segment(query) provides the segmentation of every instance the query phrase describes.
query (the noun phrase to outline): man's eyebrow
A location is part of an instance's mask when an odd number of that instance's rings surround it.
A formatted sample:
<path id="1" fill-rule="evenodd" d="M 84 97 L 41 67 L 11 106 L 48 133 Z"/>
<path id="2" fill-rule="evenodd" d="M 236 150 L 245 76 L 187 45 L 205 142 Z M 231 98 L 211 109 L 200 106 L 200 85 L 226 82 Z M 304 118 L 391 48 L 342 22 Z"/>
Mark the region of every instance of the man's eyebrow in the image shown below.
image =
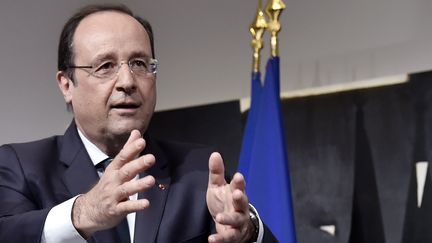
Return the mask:
<path id="1" fill-rule="evenodd" d="M 98 54 L 94 57 L 93 57 L 91 62 L 94 64 L 95 63 L 99 63 L 105 60 L 116 60 L 116 55 L 114 53 L 110 52 L 106 53 L 102 53 Z"/>
<path id="2" fill-rule="evenodd" d="M 133 51 L 129 57 L 130 58 L 144 57 L 145 58 L 151 58 L 151 55 L 149 55 L 145 52 L 141 51 L 135 51 L 134 53 Z"/>
<path id="3" fill-rule="evenodd" d="M 117 60 L 117 56 L 115 53 L 111 52 L 106 52 L 108 53 L 103 53 L 97 54 L 94 58 L 93 56 L 92 62 L 93 64 L 102 62 L 106 60 Z M 150 58 L 152 57 L 145 52 L 143 51 L 134 51 L 127 57 L 128 59 L 141 57 L 146 58 Z"/>

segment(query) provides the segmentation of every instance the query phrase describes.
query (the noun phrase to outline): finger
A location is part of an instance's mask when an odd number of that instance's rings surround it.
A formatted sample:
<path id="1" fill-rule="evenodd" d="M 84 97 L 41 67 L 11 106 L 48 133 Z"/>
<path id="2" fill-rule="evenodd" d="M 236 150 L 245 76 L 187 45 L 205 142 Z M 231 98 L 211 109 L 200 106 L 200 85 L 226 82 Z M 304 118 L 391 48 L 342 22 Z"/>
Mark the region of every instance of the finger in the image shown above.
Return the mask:
<path id="1" fill-rule="evenodd" d="M 155 164 L 155 157 L 151 154 L 146 154 L 127 163 L 122 166 L 118 171 L 119 179 L 124 182 L 124 181 L 128 181 L 132 179 L 139 173 L 147 170 Z"/>
<path id="2" fill-rule="evenodd" d="M 134 212 L 141 211 L 150 207 L 150 202 L 146 199 L 141 199 L 137 200 L 129 200 L 121 202 L 117 205 L 117 210 L 123 214 L 126 215 Z"/>
<path id="3" fill-rule="evenodd" d="M 130 196 L 135 194 L 139 192 L 145 191 L 154 186 L 155 184 L 155 178 L 150 175 L 143 178 L 136 180 L 129 181 L 121 185 L 116 189 L 116 193 L 117 199 L 118 201 L 122 201 L 127 200 Z"/>
<path id="4" fill-rule="evenodd" d="M 130 135 L 127 141 L 123 147 L 124 147 L 134 141 L 140 138 L 142 138 L 141 134 L 138 130 L 134 129 L 136 130 L 132 130 Z"/>
<path id="5" fill-rule="evenodd" d="M 133 159 L 138 156 L 141 151 L 145 148 L 145 142 L 143 138 L 139 138 L 137 139 L 128 143 L 130 144 L 126 144 L 119 153 L 110 164 L 111 165 L 106 168 L 113 169 L 119 169 L 125 164 Z"/>
<path id="6" fill-rule="evenodd" d="M 224 166 L 222 158 L 220 154 L 216 152 L 212 153 L 209 159 L 209 181 L 208 186 L 210 187 L 221 186 L 226 184 L 226 182 L 224 176 Z"/>
<path id="7" fill-rule="evenodd" d="M 247 220 L 250 218 L 245 214 L 240 212 L 232 212 L 230 213 L 219 213 L 216 217 L 215 219 L 217 223 L 234 228 L 239 228 L 244 225 L 247 224 Z"/>
<path id="8" fill-rule="evenodd" d="M 234 176 L 230 183 L 231 192 L 237 189 L 243 191 L 244 193 L 245 189 L 245 180 L 242 174 L 237 172 Z"/>
<path id="9" fill-rule="evenodd" d="M 248 199 L 245 193 L 237 189 L 233 192 L 233 197 L 232 195 L 233 201 L 233 206 L 235 211 L 244 213 L 248 213 L 249 208 L 249 204 Z"/>
<path id="10" fill-rule="evenodd" d="M 230 228 L 226 229 L 222 232 L 210 235 L 208 238 L 209 243 L 214 243 L 235 242 L 237 231 L 236 229 L 228 229 Z"/>

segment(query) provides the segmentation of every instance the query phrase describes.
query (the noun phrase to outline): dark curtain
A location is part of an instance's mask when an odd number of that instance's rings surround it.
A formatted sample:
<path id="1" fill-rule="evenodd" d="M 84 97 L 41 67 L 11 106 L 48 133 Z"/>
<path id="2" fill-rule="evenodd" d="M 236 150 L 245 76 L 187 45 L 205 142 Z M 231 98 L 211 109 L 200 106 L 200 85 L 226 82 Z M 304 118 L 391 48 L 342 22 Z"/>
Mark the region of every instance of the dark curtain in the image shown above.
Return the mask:
<path id="1" fill-rule="evenodd" d="M 309 242 L 339 242 L 344 243 L 348 242 L 350 227 L 354 177 L 354 173 L 355 111 L 355 106 L 351 101 L 351 96 L 344 94 L 333 94 L 335 95 L 318 96 L 283 100 L 283 110 L 288 151 L 289 165 L 291 176 L 296 227 L 298 243 Z M 335 236 L 319 228 L 324 226 L 330 226 L 335 228 Z"/>
<path id="2" fill-rule="evenodd" d="M 428 243 L 432 242 L 432 234 L 430 228 L 432 224 L 432 194 L 430 170 L 428 167 L 422 203 L 419 208 L 417 204 L 417 184 L 415 170 L 415 163 L 421 161 L 430 161 L 432 151 L 430 146 L 432 137 L 432 115 L 431 111 L 432 93 L 430 78 L 430 73 L 422 73 L 411 76 L 410 86 L 414 102 L 415 120 L 414 139 L 413 143 L 414 145 L 410 167 L 410 174 L 408 198 L 406 206 L 406 211 L 403 232 L 403 243 Z"/>

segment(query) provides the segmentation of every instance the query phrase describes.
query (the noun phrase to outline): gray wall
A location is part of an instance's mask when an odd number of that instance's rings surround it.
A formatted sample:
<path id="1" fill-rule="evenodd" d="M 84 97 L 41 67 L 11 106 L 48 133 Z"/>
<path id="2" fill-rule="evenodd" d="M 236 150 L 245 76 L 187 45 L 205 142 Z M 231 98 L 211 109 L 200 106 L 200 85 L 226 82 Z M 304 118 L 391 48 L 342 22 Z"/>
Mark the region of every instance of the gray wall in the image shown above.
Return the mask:
<path id="1" fill-rule="evenodd" d="M 339 83 L 431 69 L 432 65 L 432 31 L 430 27 L 432 20 L 432 2 L 428 0 L 286 0 L 287 8 L 282 17 L 283 29 L 280 35 L 281 43 L 281 81 L 283 90 L 290 90 Z M 250 36 L 248 28 L 255 13 L 256 1 L 246 0 L 218 0 L 146 1 L 130 0 L 124 2 L 141 15 L 149 19 L 154 26 L 156 42 L 156 53 L 161 65 L 158 77 L 158 102 L 157 109 L 161 110 L 222 101 L 248 96 L 250 85 Z M 86 3 L 99 1 L 62 1 L 50 0 L 28 1 L 6 1 L 0 2 L 0 143 L 24 141 L 62 133 L 72 117 L 67 113 L 55 80 L 57 39 L 63 24 L 74 10 Z"/>

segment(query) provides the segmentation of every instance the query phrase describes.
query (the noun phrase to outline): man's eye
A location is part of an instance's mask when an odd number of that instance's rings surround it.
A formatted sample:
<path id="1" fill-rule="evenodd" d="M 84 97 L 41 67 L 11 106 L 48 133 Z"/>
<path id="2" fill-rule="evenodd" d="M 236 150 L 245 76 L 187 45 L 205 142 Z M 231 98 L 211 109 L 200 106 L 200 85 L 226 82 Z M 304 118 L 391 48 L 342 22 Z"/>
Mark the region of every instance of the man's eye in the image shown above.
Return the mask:
<path id="1" fill-rule="evenodd" d="M 115 65 L 113 64 L 115 63 L 110 62 L 106 62 L 98 66 L 95 70 L 96 73 L 104 73 L 109 72 L 113 70 L 114 70 Z"/>
<path id="2" fill-rule="evenodd" d="M 144 60 L 136 59 L 137 60 L 132 60 L 130 64 L 132 68 L 146 68 L 147 66 L 146 62 Z"/>

